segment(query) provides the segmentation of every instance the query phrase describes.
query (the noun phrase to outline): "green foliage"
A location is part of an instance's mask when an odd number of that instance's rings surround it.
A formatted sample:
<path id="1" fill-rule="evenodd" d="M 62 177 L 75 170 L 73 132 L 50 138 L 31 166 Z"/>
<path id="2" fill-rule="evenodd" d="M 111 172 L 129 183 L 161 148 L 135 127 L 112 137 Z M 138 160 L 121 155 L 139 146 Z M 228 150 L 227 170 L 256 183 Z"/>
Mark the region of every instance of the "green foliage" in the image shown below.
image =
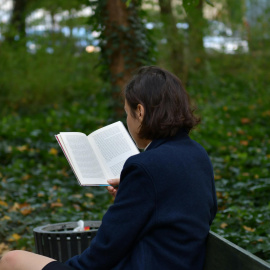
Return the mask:
<path id="1" fill-rule="evenodd" d="M 185 9 L 187 13 L 192 9 L 196 8 L 199 5 L 200 1 L 201 0 L 183 0 L 183 6 Z M 213 5 L 212 1 L 208 0 L 204 0 L 205 3 L 213 7 L 214 7 L 214 3 Z"/>
<path id="2" fill-rule="evenodd" d="M 192 98 L 196 101 L 202 120 L 201 125 L 191 133 L 191 137 L 198 141 L 207 149 L 214 167 L 219 209 L 217 216 L 212 226 L 212 230 L 266 260 L 270 261 L 270 222 L 270 204 L 269 200 L 270 184 L 270 129 L 268 124 L 270 119 L 269 103 L 270 85 L 269 78 L 265 78 L 265 66 L 269 65 L 266 57 L 257 59 L 247 56 L 231 56 L 218 54 L 208 58 L 205 74 L 194 73 L 190 78 L 187 88 Z M 108 123 L 110 115 L 104 93 L 104 99 L 92 97 L 91 102 L 71 103 L 68 107 L 52 108 L 32 116 L 9 115 L 1 118 L 0 141 L 0 168 L 1 174 L 0 191 L 0 243 L 4 242 L 11 248 L 25 248 L 32 251 L 33 246 L 32 228 L 45 224 L 69 221 L 101 219 L 107 208 L 112 202 L 105 189 L 101 187 L 80 187 L 53 136 L 60 131 L 81 131 L 88 133 L 100 126 Z"/>
<path id="3" fill-rule="evenodd" d="M 245 1 L 240 0 L 240 1 L 227 0 L 227 5 L 229 21 L 235 24 L 240 24 L 242 23 L 242 19 L 244 10 Z"/>
<path id="4" fill-rule="evenodd" d="M 263 74 L 263 66 L 268 65 L 266 59 L 260 58 L 255 63 L 252 57 L 244 56 L 220 56 L 216 57 L 210 57 L 207 62 L 208 68 L 206 77 L 194 74 L 189 83 L 190 94 L 197 100 L 199 114 L 202 115 L 202 124 L 193 132 L 192 137 L 201 143 L 207 150 L 211 158 L 214 167 L 219 209 L 217 216 L 212 226 L 212 230 L 266 260 L 270 261 L 270 201 L 269 197 L 270 189 L 270 129 L 268 124 L 270 119 L 269 100 L 270 89 L 269 84 L 269 78 L 265 78 Z"/>
<path id="5" fill-rule="evenodd" d="M 141 19 L 141 8 L 140 10 L 141 1 L 122 1 L 126 3 L 128 18 L 128 25 L 118 25 L 114 22 L 110 21 L 107 8 L 107 0 L 106 0 L 92 2 L 91 6 L 94 10 L 94 15 L 90 17 L 89 23 L 93 25 L 95 30 L 101 33 L 99 38 L 101 50 L 101 55 L 99 65 L 102 78 L 106 81 L 111 82 L 112 87 L 110 90 L 112 94 L 120 91 L 119 86 L 115 82 L 120 77 L 124 77 L 124 73 L 131 70 L 134 70 L 140 66 L 148 64 L 154 59 L 151 60 L 152 51 L 151 49 L 153 45 L 147 31 L 144 26 Z M 111 65 L 113 60 L 114 55 L 118 55 L 120 49 L 124 56 L 125 69 L 119 73 L 115 72 L 119 70 L 111 70 L 116 67 Z M 107 30 L 110 24 L 110 31 Z M 108 44 L 110 44 L 110 48 L 108 48 Z M 116 108 L 118 104 L 114 104 Z"/>
<path id="6" fill-rule="evenodd" d="M 29 13 L 33 11 L 34 10 L 41 8 L 44 8 L 49 11 L 53 13 L 69 10 L 69 11 L 74 10 L 80 10 L 85 3 L 81 0 L 71 0 L 67 1 L 63 0 L 36 0 L 34 1 L 29 1 L 29 3 L 27 3 L 27 9 Z"/>
<path id="7" fill-rule="evenodd" d="M 200 0 L 183 0 L 183 6 L 185 9 L 187 13 L 192 9 L 196 8 L 200 2 Z"/>
<path id="8" fill-rule="evenodd" d="M 108 59 L 113 49 L 117 44 L 117 36 L 114 32 L 109 36 L 101 36 L 101 46 L 105 44 L 108 38 L 113 41 L 111 49 L 101 54 L 88 54 L 74 45 L 76 40 L 72 38 L 66 38 L 57 32 L 47 33 L 43 36 L 27 37 L 27 41 L 32 40 L 40 45 L 36 54 L 26 53 L 26 47 L 19 44 L 10 48 L 6 43 L 1 44 L 0 57 L 0 96 L 2 117 L 0 119 L 0 254 L 2 242 L 10 248 L 34 249 L 32 229 L 43 224 L 86 219 L 100 219 L 112 201 L 103 187 L 80 187 L 53 136 L 60 131 L 81 131 L 87 133 L 112 121 L 112 108 L 114 104 L 109 87 L 108 83 L 99 79 L 96 67 L 101 55 L 103 59 L 102 73 L 108 75 Z M 190 70 L 186 88 L 198 105 L 198 112 L 202 117 L 202 124 L 190 135 L 207 149 L 214 167 L 219 209 L 217 216 L 212 226 L 212 230 L 266 260 L 270 261 L 270 202 L 269 198 L 270 186 L 270 133 L 269 122 L 270 118 L 269 101 L 270 90 L 268 37 L 266 33 L 268 17 L 262 14 L 251 28 L 249 44 L 252 53 L 239 55 L 207 54 L 203 56 L 203 70 Z M 144 49 L 133 58 L 138 57 L 148 63 L 149 59 L 145 52 L 158 49 L 158 65 L 170 69 L 171 64 L 168 60 L 168 44 L 162 44 L 164 36 L 162 29 L 144 30 L 140 21 L 135 20 L 131 30 L 121 26 L 117 31 L 129 34 L 132 29 L 140 36 L 138 46 Z M 246 31 L 241 24 L 243 5 L 234 10 L 234 2 L 230 0 L 217 1 L 213 3 L 227 3 L 217 16 L 228 22 L 229 14 L 234 17 L 229 26 L 240 31 Z M 52 13 L 66 9 L 70 11 L 79 8 L 81 2 L 76 0 L 69 3 L 61 0 L 46 6 L 50 1 L 35 1 L 34 6 L 28 6 L 28 12 L 39 7 L 45 7 Z M 92 1 L 97 7 L 95 15 L 95 26 L 98 31 L 103 31 L 102 5 L 105 1 Z M 160 21 L 154 8 L 142 15 L 145 21 L 154 21 L 158 26 Z M 84 23 L 82 18 L 71 18 L 60 23 L 71 26 Z M 182 6 L 177 8 L 176 18 L 182 22 L 186 19 Z M 188 50 L 187 40 L 190 30 L 179 30 L 185 39 L 184 46 Z M 190 8 L 199 1 L 183 1 Z M 127 6 L 131 8 L 134 1 L 126 1 Z M 149 43 L 149 34 L 157 45 Z M 53 51 L 53 55 L 47 52 L 48 48 Z"/>
<path id="9" fill-rule="evenodd" d="M 80 187 L 54 137 L 60 131 L 79 131 L 88 134 L 99 127 L 106 124 L 108 116 L 108 111 L 99 106 L 99 112 L 94 99 L 90 104 L 86 100 L 85 104 L 74 103 L 64 109 L 51 109 L 31 117 L 27 116 L 12 115 L 1 118 L 0 147 L 0 170 L 1 174 L 0 189 L 0 243 L 6 243 L 11 248 L 25 248 L 30 251 L 34 247 L 32 231 L 34 227 L 44 224 L 69 221 L 88 220 L 100 220 L 111 200 L 105 188 L 99 187 Z"/>
<path id="10" fill-rule="evenodd" d="M 35 37 L 35 41 L 39 47 L 36 53 L 32 54 L 26 52 L 24 47 L 18 46 L 16 50 L 5 43 L 1 45 L 1 52 L 0 71 L 1 69 L 0 84 L 1 89 L 0 96 L 1 104 L 0 113 L 8 112 L 12 108 L 16 111 L 20 111 L 24 113 L 31 113 L 51 105 L 55 105 L 73 101 L 87 100 L 91 101 L 91 96 L 96 95 L 106 86 L 98 77 L 95 68 L 98 62 L 98 55 L 94 53 L 90 54 L 86 53 L 85 50 L 81 51 L 74 47 L 73 40 L 67 40 L 60 36 L 54 45 L 52 38 L 40 37 Z M 47 52 L 48 48 L 52 50 L 52 54 Z"/>

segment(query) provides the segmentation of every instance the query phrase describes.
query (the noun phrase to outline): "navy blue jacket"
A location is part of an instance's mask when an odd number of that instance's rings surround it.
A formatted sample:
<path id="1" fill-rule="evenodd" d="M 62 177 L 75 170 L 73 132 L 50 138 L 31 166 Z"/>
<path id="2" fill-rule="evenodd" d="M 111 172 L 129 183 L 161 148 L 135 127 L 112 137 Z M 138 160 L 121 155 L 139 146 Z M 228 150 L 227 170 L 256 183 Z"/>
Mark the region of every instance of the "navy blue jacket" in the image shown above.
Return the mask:
<path id="1" fill-rule="evenodd" d="M 96 236 L 92 241 L 90 246 L 81 255 L 73 257 L 65 263 L 76 269 L 84 270 L 88 269 L 95 270 L 111 269 L 118 270 L 156 270 L 161 269 L 172 270 L 177 269 L 202 270 L 204 261 L 206 240 L 211 223 L 215 216 L 217 210 L 217 206 L 212 165 L 204 148 L 190 138 L 186 132 L 180 131 L 176 136 L 165 139 L 154 140 L 145 152 L 131 157 L 127 160 L 121 174 L 119 188 L 114 203 L 103 217 L 102 224 Z"/>

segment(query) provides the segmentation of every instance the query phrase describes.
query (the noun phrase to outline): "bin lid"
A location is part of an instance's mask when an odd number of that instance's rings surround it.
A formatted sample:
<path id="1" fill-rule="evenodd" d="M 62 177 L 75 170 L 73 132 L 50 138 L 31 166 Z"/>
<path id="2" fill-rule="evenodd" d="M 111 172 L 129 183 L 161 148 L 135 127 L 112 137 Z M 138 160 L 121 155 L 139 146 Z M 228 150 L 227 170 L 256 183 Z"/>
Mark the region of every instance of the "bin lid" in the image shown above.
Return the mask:
<path id="1" fill-rule="evenodd" d="M 36 233 L 54 233 L 58 234 L 65 233 L 72 233 L 74 228 L 75 228 L 78 226 L 77 222 L 63 222 L 65 223 L 61 223 L 49 224 L 45 225 L 34 228 L 33 231 Z M 90 231 L 97 231 L 101 224 L 101 221 L 84 221 L 84 226 L 86 227 L 90 227 Z M 73 232 L 75 233 L 79 233 L 90 232 L 88 231 L 84 231 L 80 232 Z"/>

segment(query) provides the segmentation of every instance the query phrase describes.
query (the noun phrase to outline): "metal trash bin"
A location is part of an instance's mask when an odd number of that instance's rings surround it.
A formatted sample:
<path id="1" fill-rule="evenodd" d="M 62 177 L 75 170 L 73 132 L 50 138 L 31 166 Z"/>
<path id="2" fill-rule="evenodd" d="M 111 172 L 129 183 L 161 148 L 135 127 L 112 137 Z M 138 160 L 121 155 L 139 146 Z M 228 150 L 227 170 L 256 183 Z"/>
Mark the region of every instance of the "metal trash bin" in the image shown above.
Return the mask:
<path id="1" fill-rule="evenodd" d="M 55 259 L 61 262 L 63 262 L 67 260 L 73 256 L 80 254 L 90 245 L 91 240 L 95 237 L 99 227 L 101 225 L 101 221 L 85 221 L 84 224 L 85 227 L 90 227 L 90 230 L 86 231 L 82 231 L 76 232 L 72 230 L 77 227 L 77 222 L 71 222 L 52 224 L 41 226 L 33 229 L 34 234 L 35 242 L 36 253 L 42 255 Z"/>

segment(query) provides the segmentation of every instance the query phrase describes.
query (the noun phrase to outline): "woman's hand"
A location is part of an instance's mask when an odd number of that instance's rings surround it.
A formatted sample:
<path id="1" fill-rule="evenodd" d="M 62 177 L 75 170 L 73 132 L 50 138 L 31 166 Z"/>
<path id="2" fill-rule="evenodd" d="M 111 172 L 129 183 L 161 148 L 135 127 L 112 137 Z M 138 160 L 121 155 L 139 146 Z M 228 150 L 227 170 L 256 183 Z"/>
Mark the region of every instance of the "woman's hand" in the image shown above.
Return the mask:
<path id="1" fill-rule="evenodd" d="M 111 185 L 107 187 L 106 187 L 109 193 L 115 198 L 116 197 L 117 189 L 118 191 L 118 186 L 120 182 L 120 179 L 118 178 L 116 179 L 109 179 L 107 182 Z"/>

